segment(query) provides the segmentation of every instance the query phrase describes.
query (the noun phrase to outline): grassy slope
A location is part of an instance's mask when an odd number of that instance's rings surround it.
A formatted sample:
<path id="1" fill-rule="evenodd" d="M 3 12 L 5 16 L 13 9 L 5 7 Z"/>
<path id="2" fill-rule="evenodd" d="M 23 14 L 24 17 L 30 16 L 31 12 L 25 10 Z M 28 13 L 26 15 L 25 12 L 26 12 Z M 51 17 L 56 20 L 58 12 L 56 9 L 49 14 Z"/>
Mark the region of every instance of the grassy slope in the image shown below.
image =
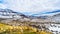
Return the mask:
<path id="1" fill-rule="evenodd" d="M 28 26 L 12 26 L 4 24 L 1 24 L 0 22 L 0 34 L 51 34 L 51 32 L 41 31 L 40 31 L 35 28 Z"/>

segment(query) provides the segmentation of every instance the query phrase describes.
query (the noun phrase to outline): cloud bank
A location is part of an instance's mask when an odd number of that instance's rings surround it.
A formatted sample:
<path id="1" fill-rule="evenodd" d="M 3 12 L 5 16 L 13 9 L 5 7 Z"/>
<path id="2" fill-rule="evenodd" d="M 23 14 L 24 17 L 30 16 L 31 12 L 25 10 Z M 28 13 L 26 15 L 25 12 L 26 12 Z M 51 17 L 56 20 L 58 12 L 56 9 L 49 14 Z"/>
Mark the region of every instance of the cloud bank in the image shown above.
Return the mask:
<path id="1" fill-rule="evenodd" d="M 39 13 L 39 12 L 48 12 L 48 11 L 55 11 L 55 10 L 60 10 L 60 0 L 0 0 L 0 8 L 8 8 L 8 9 L 11 9 L 15 11 L 18 11 L 18 12 L 23 12 L 23 13 L 26 13 L 26 12 L 30 14 L 31 15 L 31 14 Z M 29 12 L 30 12 L 30 13 Z M 31 13 L 31 14 L 30 14 Z"/>

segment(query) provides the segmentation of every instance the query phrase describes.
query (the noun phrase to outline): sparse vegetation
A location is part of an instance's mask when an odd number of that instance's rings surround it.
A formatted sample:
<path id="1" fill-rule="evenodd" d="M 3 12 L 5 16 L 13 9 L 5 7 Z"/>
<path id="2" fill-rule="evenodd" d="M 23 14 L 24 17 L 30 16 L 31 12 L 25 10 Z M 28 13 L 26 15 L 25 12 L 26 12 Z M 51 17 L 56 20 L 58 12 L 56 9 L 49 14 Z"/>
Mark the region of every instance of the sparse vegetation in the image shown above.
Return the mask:
<path id="1" fill-rule="evenodd" d="M 0 23 L 0 34 L 53 34 L 51 32 L 43 31 L 39 30 L 36 28 L 29 26 L 12 26 L 5 24 Z"/>

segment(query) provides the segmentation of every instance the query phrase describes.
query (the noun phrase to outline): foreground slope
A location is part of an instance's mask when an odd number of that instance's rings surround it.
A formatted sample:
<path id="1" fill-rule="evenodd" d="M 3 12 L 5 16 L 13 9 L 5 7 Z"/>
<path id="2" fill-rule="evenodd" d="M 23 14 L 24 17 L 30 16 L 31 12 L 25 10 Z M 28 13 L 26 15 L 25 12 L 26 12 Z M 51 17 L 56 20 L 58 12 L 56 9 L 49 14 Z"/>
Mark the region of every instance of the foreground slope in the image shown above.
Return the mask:
<path id="1" fill-rule="evenodd" d="M 38 28 L 34 28 L 30 26 L 12 26 L 0 23 L 0 34 L 51 34 L 53 33 L 43 30 L 42 31 L 37 29 Z"/>

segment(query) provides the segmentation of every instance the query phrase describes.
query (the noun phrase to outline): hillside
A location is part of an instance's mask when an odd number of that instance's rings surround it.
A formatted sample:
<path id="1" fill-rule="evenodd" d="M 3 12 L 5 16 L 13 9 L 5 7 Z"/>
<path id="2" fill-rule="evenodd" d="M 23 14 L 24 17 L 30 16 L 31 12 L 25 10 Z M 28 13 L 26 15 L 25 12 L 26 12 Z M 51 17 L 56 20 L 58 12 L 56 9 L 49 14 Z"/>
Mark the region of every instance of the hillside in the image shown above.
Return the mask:
<path id="1" fill-rule="evenodd" d="M 31 34 L 31 33 L 35 34 L 38 33 L 39 34 L 40 33 L 41 34 L 41 31 L 42 33 L 46 33 L 46 34 L 48 33 L 50 34 L 54 32 L 56 33 L 56 31 L 57 31 L 58 33 L 60 32 L 59 30 L 60 30 L 59 28 L 60 26 L 57 26 L 57 25 L 52 25 L 52 24 L 59 24 L 60 23 L 60 20 L 59 20 L 60 19 L 60 14 L 57 14 L 52 16 L 47 16 L 47 15 L 46 16 L 28 16 L 28 15 L 25 15 L 23 13 L 15 12 L 15 11 L 9 9 L 0 9 L 0 22 L 3 26 L 0 26 L 2 28 L 5 29 L 5 28 L 2 27 L 5 27 L 8 28 L 5 32 L 3 31 L 3 33 L 6 33 L 7 32 L 8 33 L 9 32 L 9 33 L 11 32 L 14 33 L 13 31 L 14 31 L 15 28 L 17 28 L 16 32 L 15 33 L 18 32 L 20 34 L 20 33 L 22 34 L 21 32 L 19 32 L 20 31 L 19 26 L 20 28 L 24 28 L 22 29 L 24 32 L 23 33 L 25 33 L 25 30 L 24 29 L 25 29 L 25 27 L 28 29 L 29 29 L 30 27 L 32 27 L 32 31 L 35 29 L 35 31 L 34 32 L 32 32 L 30 30 L 28 30 L 29 33 L 28 34 Z M 55 31 L 54 29 L 51 29 L 51 28 L 55 28 L 55 26 L 58 27 L 59 30 L 57 30 Z M 11 30 L 11 31 L 8 29 L 13 28 L 13 30 Z M 9 30 L 8 32 L 6 31 Z M 18 29 L 19 31 L 17 31 Z M 38 32 L 36 30 L 38 30 Z M 47 32 L 47 31 L 49 31 Z M 50 33 L 50 32 L 52 32 Z M 6 25 L 6 26 L 5 25 Z M 10 32 L 9 31 L 10 31 Z M 36 32 L 35 31 L 36 31 Z M 30 32 L 31 32 L 31 33 Z M 2 33 L 1 34 L 2 34 Z M 27 34 L 27 33 L 26 34 Z"/>

